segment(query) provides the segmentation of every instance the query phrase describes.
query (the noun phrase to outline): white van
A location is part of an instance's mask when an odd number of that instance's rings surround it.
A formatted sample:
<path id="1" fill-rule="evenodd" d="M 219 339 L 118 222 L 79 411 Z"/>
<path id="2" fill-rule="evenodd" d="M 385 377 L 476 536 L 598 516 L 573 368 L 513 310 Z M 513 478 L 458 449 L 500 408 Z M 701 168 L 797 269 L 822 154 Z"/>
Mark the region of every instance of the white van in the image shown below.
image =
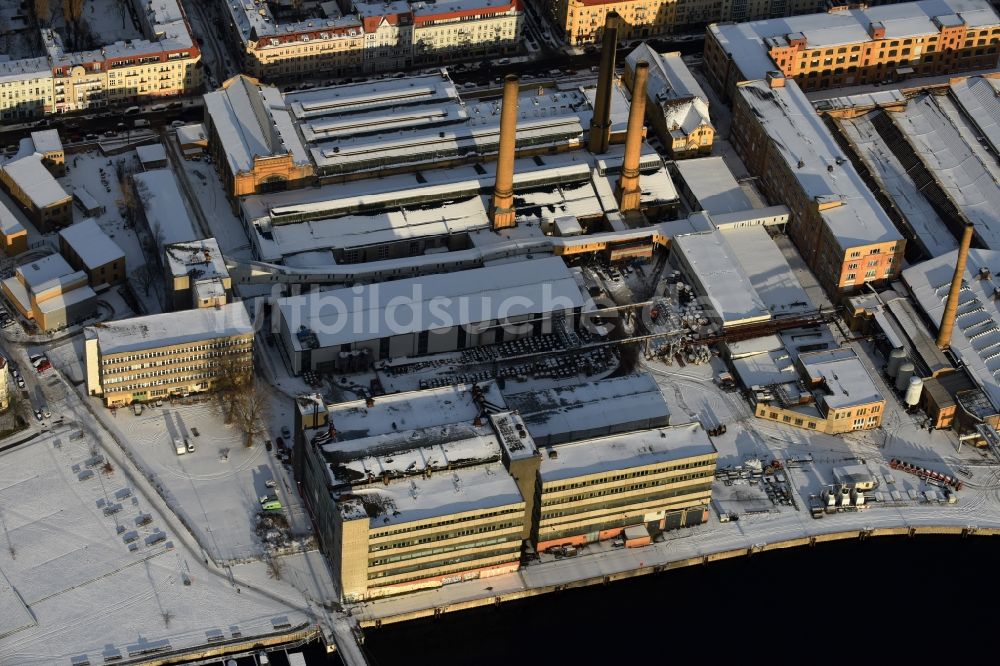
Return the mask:
<path id="1" fill-rule="evenodd" d="M 183 440 L 179 438 L 174 438 L 173 442 L 175 447 L 176 454 L 179 456 L 185 454 L 187 450 L 187 448 Z"/>

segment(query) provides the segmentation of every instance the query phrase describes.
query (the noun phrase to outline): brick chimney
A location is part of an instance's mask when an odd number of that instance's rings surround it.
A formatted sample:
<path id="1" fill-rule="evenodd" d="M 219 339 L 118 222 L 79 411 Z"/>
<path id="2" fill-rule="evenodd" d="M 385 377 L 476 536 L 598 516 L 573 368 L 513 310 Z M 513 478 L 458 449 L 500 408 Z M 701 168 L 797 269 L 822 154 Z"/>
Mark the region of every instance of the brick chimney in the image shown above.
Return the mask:
<path id="1" fill-rule="evenodd" d="M 624 213 L 639 209 L 640 205 L 641 190 L 639 186 L 639 172 L 641 148 L 644 135 L 644 118 L 649 65 L 648 61 L 642 60 L 636 64 L 625 144 L 625 150 L 621 173 L 616 193 L 620 212 Z"/>
<path id="2" fill-rule="evenodd" d="M 973 223 L 967 223 L 963 231 L 963 235 L 959 249 L 951 285 L 940 324 L 937 345 L 941 349 L 949 348 L 960 298 L 960 293 L 964 277 L 968 255 L 974 230 Z"/>
<path id="3" fill-rule="evenodd" d="M 607 152 L 610 138 L 610 119 L 611 97 L 613 88 L 618 40 L 619 16 L 615 11 L 607 13 L 602 38 L 602 50 L 598 85 L 594 105 L 594 111 L 590 126 L 588 149 L 595 154 L 601 154 Z"/>
<path id="4" fill-rule="evenodd" d="M 516 217 L 514 208 L 513 189 L 514 163 L 516 148 L 516 131 L 518 111 L 519 83 L 517 75 L 507 75 L 505 79 L 501 109 L 499 148 L 496 170 L 495 188 L 490 204 L 489 215 L 493 230 L 516 226 Z"/>

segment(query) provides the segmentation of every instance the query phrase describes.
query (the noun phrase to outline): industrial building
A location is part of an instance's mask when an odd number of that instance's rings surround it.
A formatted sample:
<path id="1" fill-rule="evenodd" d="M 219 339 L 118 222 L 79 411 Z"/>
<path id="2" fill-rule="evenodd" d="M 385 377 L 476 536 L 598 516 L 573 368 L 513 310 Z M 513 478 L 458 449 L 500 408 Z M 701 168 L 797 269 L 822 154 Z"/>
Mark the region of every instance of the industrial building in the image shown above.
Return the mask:
<path id="1" fill-rule="evenodd" d="M 996 251 L 971 248 L 962 264 L 952 318 L 946 316 L 960 249 L 903 270 L 903 279 L 914 299 L 929 322 L 939 330 L 938 344 L 952 354 L 985 393 L 995 410 L 1000 411 L 1000 355 L 994 356 L 1000 348 L 1000 311 L 997 306 L 994 271 L 1000 270 L 1000 254 Z M 946 330 L 942 323 L 943 319 L 952 321 Z"/>
<path id="2" fill-rule="evenodd" d="M 990 249 L 1000 249 L 1000 190 L 991 139 L 1000 116 L 1000 110 L 993 109 L 999 83 L 989 75 L 957 79 L 927 92 L 866 104 L 864 99 L 846 98 L 827 112 L 851 141 L 853 150 L 866 164 L 893 210 L 915 238 L 924 259 L 955 250 L 967 221 L 974 225 L 974 245 Z"/>
<path id="3" fill-rule="evenodd" d="M 780 337 L 763 338 L 753 342 L 754 349 L 737 353 L 730 351 L 732 365 L 741 383 L 751 391 L 755 416 L 789 426 L 831 434 L 879 428 L 882 422 L 885 400 L 865 366 L 853 350 L 815 342 L 816 334 L 807 332 L 804 336 L 808 341 L 805 347 L 824 346 L 829 348 L 805 352 L 791 344 L 797 334 L 786 332 Z"/>
<path id="4" fill-rule="evenodd" d="M 538 516 L 536 548 L 541 551 L 553 546 L 578 545 L 619 537 L 630 527 L 638 527 L 645 531 L 645 543 L 661 531 L 702 524 L 708 520 L 708 508 L 718 455 L 705 430 L 698 423 L 619 434 L 593 440 L 583 440 L 540 451 Z"/>
<path id="5" fill-rule="evenodd" d="M 585 416 L 607 392 L 600 381 L 547 395 L 540 391 L 533 402 L 528 391 L 511 395 L 517 405 L 537 407 L 533 414 L 522 416 L 493 381 L 390 394 L 326 405 L 320 396 L 303 396 L 296 401 L 296 474 L 318 529 L 321 546 L 330 559 L 346 600 L 357 600 L 401 593 L 517 571 L 523 552 L 557 545 L 589 543 L 629 533 L 629 545 L 647 544 L 660 531 L 704 523 L 718 454 L 704 430 L 697 424 L 668 427 L 662 397 L 657 390 L 658 408 L 643 398 L 653 380 L 635 375 L 612 380 L 615 401 L 604 408 L 626 407 L 633 396 L 643 403 L 613 424 L 587 425 Z M 560 445 L 540 449 L 533 434 L 536 430 Z M 581 440 L 587 431 L 604 435 Z M 568 421 L 584 417 L 579 425 Z"/>
<path id="6" fill-rule="evenodd" d="M 216 238 L 203 239 L 167 245 L 164 249 L 165 282 L 168 287 L 168 298 L 170 306 L 175 310 L 194 308 L 214 307 L 228 303 L 232 292 L 232 281 Z"/>
<path id="7" fill-rule="evenodd" d="M 521 6 L 514 0 L 454 0 L 432 3 L 398 0 L 391 2 L 321 3 L 321 12 L 310 18 L 280 21 L 267 3 L 226 3 L 227 24 L 244 56 L 244 69 L 254 76 L 271 81 L 308 77 L 319 71 L 335 76 L 402 70 L 454 61 L 495 57 L 517 52 L 521 45 L 523 18 Z"/>
<path id="8" fill-rule="evenodd" d="M 739 85 L 733 102 L 732 143 L 750 172 L 759 178 L 758 183 L 769 198 L 786 203 L 792 212 L 789 235 L 827 293 L 836 301 L 867 283 L 884 284 L 898 276 L 905 247 L 905 240 L 840 148 L 797 84 L 776 75 L 765 80 L 749 81 Z"/>
<path id="9" fill-rule="evenodd" d="M 57 129 L 50 129 L 30 132 L 31 151 L 39 154 L 43 163 L 56 178 L 65 176 L 65 152 Z"/>
<path id="10" fill-rule="evenodd" d="M 201 308 L 101 323 L 85 329 L 85 351 L 88 394 L 102 397 L 107 407 L 119 407 L 134 403 L 211 390 L 223 372 L 232 369 L 252 371 L 252 355 L 254 328 L 242 302 L 211 308 Z"/>
<path id="11" fill-rule="evenodd" d="M 328 291 L 319 291 L 279 299 L 277 306 L 281 339 L 294 373 L 332 368 L 340 352 L 367 349 L 372 360 L 453 351 L 550 331 L 559 324 L 572 328 L 575 316 L 589 303 L 564 262 L 556 256 L 520 261 L 515 267 L 503 264 L 464 271 Z"/>
<path id="12" fill-rule="evenodd" d="M 996 67 L 998 61 L 997 44 L 1000 39 L 1000 17 L 986 0 L 923 0 L 909 3 L 868 5 L 836 5 L 821 13 L 740 23 L 722 23 L 709 26 L 705 43 L 705 70 L 710 82 L 725 100 L 733 98 L 740 82 L 763 79 L 772 71 L 794 81 L 806 91 L 903 79 L 913 76 L 928 76 Z"/>
<path id="13" fill-rule="evenodd" d="M 710 118 L 708 98 L 688 69 L 679 52 L 658 54 L 648 43 L 644 42 L 627 55 L 623 82 L 631 89 L 635 64 L 643 60 L 650 64 L 650 79 L 647 85 L 647 116 L 656 134 L 674 159 L 711 154 L 715 130 Z"/>
<path id="14" fill-rule="evenodd" d="M 72 197 L 55 178 L 43 162 L 41 154 L 34 152 L 6 162 L 0 169 L 0 182 L 6 190 L 22 207 L 27 215 L 39 230 L 45 233 L 69 225 L 72 221 Z"/>
<path id="15" fill-rule="evenodd" d="M 0 63 L 0 86 L 6 93 L 0 97 L 0 116 L 5 121 L 126 104 L 134 101 L 195 93 L 202 87 L 201 53 L 191 33 L 180 0 L 129 0 L 133 11 L 128 14 L 137 18 L 143 38 L 118 41 L 88 51 L 68 52 L 60 32 L 48 27 L 40 28 L 39 41 L 44 54 L 22 59 L 8 59 Z"/>
<path id="16" fill-rule="evenodd" d="M 38 329 L 43 332 L 61 329 L 87 319 L 95 314 L 97 307 L 97 295 L 90 285 L 87 273 L 72 268 L 60 254 L 51 254 L 40 259 L 28 262 L 16 268 L 13 276 L 2 281 L 2 291 L 7 300 L 20 315 L 34 322 Z"/>
<path id="17" fill-rule="evenodd" d="M 95 218 L 89 218 L 65 228 L 59 232 L 59 242 L 60 252 L 74 268 L 86 272 L 91 287 L 98 288 L 104 285 L 114 285 L 124 282 L 126 274 L 125 252 L 101 228 Z"/>

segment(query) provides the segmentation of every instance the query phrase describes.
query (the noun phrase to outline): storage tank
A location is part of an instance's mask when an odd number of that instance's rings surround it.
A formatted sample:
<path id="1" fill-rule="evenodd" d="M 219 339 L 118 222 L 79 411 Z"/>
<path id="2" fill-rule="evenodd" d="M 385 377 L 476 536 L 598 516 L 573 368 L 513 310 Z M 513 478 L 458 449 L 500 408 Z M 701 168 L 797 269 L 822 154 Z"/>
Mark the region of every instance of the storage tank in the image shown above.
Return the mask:
<path id="1" fill-rule="evenodd" d="M 901 348 L 894 349 L 890 352 L 888 360 L 887 375 L 891 378 L 895 378 L 898 372 L 899 368 L 907 358 L 907 352 Z"/>
<path id="2" fill-rule="evenodd" d="M 895 387 L 897 391 L 903 391 L 907 388 L 910 379 L 913 375 L 915 370 L 913 363 L 909 362 L 905 362 L 899 367 L 895 382 Z"/>
<path id="3" fill-rule="evenodd" d="M 911 376 L 908 384 L 904 398 L 905 404 L 909 407 L 914 407 L 919 403 L 922 391 L 923 383 L 922 379 L 916 376 Z"/>
<path id="4" fill-rule="evenodd" d="M 840 502 L 841 506 L 851 506 L 851 500 L 850 489 L 843 485 L 840 489 Z"/>

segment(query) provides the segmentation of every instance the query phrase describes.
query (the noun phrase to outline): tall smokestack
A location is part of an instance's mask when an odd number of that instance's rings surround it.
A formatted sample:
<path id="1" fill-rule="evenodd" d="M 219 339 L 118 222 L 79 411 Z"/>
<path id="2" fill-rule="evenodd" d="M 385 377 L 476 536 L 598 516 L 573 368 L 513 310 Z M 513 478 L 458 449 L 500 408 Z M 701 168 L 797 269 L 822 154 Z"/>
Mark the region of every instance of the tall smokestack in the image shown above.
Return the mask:
<path id="1" fill-rule="evenodd" d="M 619 211 L 623 213 L 640 209 L 641 191 L 639 185 L 639 172 L 641 149 L 643 139 L 645 107 L 649 65 L 648 61 L 642 60 L 636 64 L 628 122 L 623 163 L 617 189 L 617 197 L 619 205 Z"/>
<path id="2" fill-rule="evenodd" d="M 513 195 L 514 162 L 516 149 L 516 130 L 518 110 L 519 84 L 517 75 L 506 75 L 501 110 L 499 149 L 496 170 L 495 187 L 490 206 L 489 214 L 493 229 L 501 229 L 515 226 L 516 222 Z"/>
<path id="3" fill-rule="evenodd" d="M 964 229 L 951 285 L 940 324 L 937 345 L 941 349 L 946 349 L 950 344 L 960 297 L 960 293 L 964 277 L 968 255 L 974 230 L 973 223 L 967 223 Z"/>
<path id="4" fill-rule="evenodd" d="M 590 127 L 589 142 L 589 151 L 595 154 L 607 153 L 610 136 L 610 114 L 612 87 L 614 79 L 616 52 L 618 40 L 619 15 L 614 11 L 607 13 L 602 38 L 602 50 L 598 86 L 595 99 L 593 116 Z"/>

